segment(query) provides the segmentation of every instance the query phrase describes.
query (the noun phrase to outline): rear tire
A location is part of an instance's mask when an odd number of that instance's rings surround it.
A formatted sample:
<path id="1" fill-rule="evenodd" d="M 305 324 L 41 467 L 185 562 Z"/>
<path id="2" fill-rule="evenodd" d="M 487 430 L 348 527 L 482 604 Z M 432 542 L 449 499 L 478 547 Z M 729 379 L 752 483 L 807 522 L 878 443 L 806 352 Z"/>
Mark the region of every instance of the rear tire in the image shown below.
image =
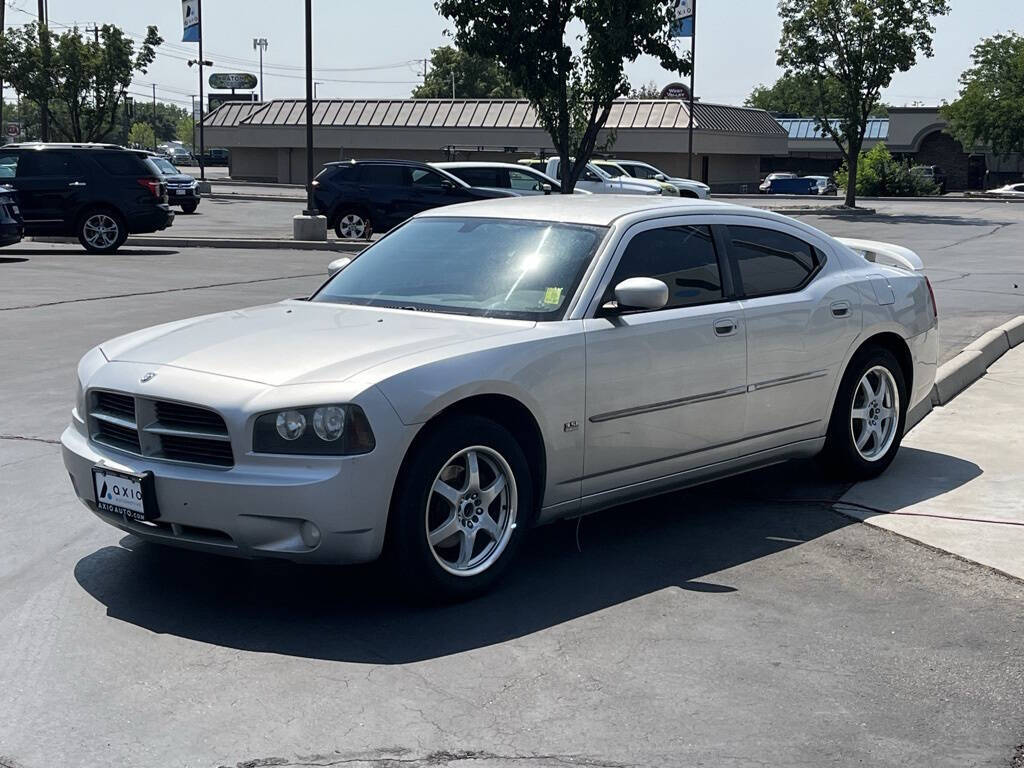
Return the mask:
<path id="1" fill-rule="evenodd" d="M 488 591 L 514 558 L 533 516 L 534 494 L 532 475 L 524 452 L 513 436 L 503 426 L 480 416 L 466 415 L 449 418 L 435 427 L 412 449 L 397 482 L 389 516 L 387 555 L 399 585 L 419 598 L 447 601 L 468 599 Z"/>
<path id="2" fill-rule="evenodd" d="M 345 240 L 371 239 L 373 228 L 370 218 L 363 210 L 353 207 L 342 208 L 336 221 L 335 230 L 337 238 Z"/>
<path id="3" fill-rule="evenodd" d="M 80 216 L 76 229 L 76 233 L 81 244 L 88 253 L 107 254 L 115 252 L 127 240 L 127 231 L 123 218 L 115 211 L 105 208 L 97 208 L 88 210 Z"/>
<path id="4" fill-rule="evenodd" d="M 825 447 L 821 455 L 822 462 L 833 475 L 850 480 L 864 480 L 878 476 L 891 464 L 899 449 L 905 427 L 908 397 L 904 374 L 895 356 L 887 349 L 871 346 L 859 351 L 850 363 L 840 384 L 830 421 Z"/>

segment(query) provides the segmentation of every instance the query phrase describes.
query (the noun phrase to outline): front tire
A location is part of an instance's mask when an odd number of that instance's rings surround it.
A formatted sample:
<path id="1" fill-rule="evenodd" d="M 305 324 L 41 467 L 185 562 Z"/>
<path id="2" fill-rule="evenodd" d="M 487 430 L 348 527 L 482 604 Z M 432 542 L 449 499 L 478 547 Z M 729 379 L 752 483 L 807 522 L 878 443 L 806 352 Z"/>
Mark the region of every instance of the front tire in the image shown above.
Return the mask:
<path id="1" fill-rule="evenodd" d="M 198 207 L 198 202 L 190 202 L 188 203 L 182 203 L 182 209 L 183 213 L 188 214 L 194 214 Z"/>
<path id="2" fill-rule="evenodd" d="M 365 212 L 356 208 L 344 208 L 340 213 L 335 225 L 335 231 L 338 238 L 345 240 L 370 239 L 373 231 L 372 222 Z"/>
<path id="3" fill-rule="evenodd" d="M 515 555 L 533 515 L 534 495 L 532 476 L 524 452 L 513 436 L 499 424 L 478 415 L 456 416 L 437 425 L 412 451 L 398 480 L 389 517 L 388 545 L 391 565 L 404 589 L 433 600 L 462 600 L 484 593 L 498 580 Z"/>
<path id="4" fill-rule="evenodd" d="M 864 480 L 878 476 L 890 465 L 899 449 L 905 427 L 908 402 L 907 388 L 903 372 L 895 356 L 882 347 L 867 347 L 855 355 L 842 379 L 831 417 L 822 458 L 827 468 L 835 475 L 852 480 Z"/>
<path id="5" fill-rule="evenodd" d="M 98 254 L 107 254 L 115 252 L 127 239 L 127 231 L 123 220 L 119 214 L 107 209 L 93 209 L 86 212 L 80 217 L 77 228 L 77 235 L 80 242 L 87 252 Z"/>

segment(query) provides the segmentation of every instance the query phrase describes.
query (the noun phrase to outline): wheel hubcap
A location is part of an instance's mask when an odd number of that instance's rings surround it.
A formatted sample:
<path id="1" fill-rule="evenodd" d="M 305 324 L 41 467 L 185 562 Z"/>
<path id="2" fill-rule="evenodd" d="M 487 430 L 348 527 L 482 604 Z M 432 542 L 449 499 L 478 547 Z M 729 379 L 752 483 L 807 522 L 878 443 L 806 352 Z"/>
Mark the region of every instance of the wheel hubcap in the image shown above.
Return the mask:
<path id="1" fill-rule="evenodd" d="M 118 223 L 111 217 L 105 214 L 93 214 L 84 222 L 84 236 L 86 241 L 95 248 L 108 248 L 116 243 L 119 233 Z"/>
<path id="2" fill-rule="evenodd" d="M 862 458 L 868 461 L 876 461 L 885 455 L 895 440 L 900 408 L 899 392 L 891 372 L 883 366 L 875 366 L 865 373 L 856 388 L 851 413 L 851 432 L 855 447 Z"/>
<path id="3" fill-rule="evenodd" d="M 366 222 L 361 216 L 354 214 L 347 214 L 340 219 L 339 229 L 342 236 L 346 238 L 359 238 L 363 237 L 366 231 Z"/>
<path id="4" fill-rule="evenodd" d="M 456 576 L 472 576 L 483 572 L 500 558 L 516 527 L 517 497 L 515 478 L 507 461 L 496 450 L 483 446 L 474 446 L 460 451 L 448 460 L 437 475 L 429 493 L 425 513 L 425 527 L 428 543 L 435 559 L 444 570 Z"/>

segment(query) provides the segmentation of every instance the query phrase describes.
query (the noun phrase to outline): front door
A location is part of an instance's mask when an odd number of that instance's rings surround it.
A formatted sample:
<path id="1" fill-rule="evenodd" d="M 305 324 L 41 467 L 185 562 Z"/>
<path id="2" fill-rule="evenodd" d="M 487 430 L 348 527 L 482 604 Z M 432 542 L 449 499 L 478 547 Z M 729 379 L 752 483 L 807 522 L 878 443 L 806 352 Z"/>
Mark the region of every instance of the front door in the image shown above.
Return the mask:
<path id="1" fill-rule="evenodd" d="M 19 203 L 26 226 L 30 231 L 49 230 L 62 230 L 70 223 L 78 208 L 78 201 L 88 186 L 82 162 L 70 152 L 50 150 L 24 150 L 19 153 L 15 176 L 14 185 L 18 192 Z"/>
<path id="2" fill-rule="evenodd" d="M 742 307 L 731 296 L 729 276 L 723 277 L 724 254 L 720 254 L 709 226 L 688 224 L 692 216 L 637 225 L 620 244 L 597 316 L 585 321 L 587 373 L 584 474 L 582 488 L 584 497 L 674 474 L 712 461 L 714 450 L 734 443 L 742 438 L 746 400 L 746 335 Z M 614 286 L 630 277 L 653 277 L 669 286 L 669 303 L 661 310 L 631 312 L 614 306 Z"/>

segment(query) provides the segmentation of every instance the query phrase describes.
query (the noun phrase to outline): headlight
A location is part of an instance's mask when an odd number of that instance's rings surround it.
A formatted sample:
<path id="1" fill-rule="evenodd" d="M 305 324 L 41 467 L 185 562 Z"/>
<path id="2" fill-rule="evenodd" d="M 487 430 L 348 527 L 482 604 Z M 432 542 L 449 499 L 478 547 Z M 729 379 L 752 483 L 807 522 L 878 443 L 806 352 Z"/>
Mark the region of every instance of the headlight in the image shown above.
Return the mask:
<path id="1" fill-rule="evenodd" d="M 257 417 L 254 425 L 253 448 L 254 453 L 266 453 L 304 455 L 348 455 L 368 453 L 375 448 L 375 440 L 365 415 L 361 408 L 355 405 L 323 405 L 289 409 L 263 414 Z"/>

